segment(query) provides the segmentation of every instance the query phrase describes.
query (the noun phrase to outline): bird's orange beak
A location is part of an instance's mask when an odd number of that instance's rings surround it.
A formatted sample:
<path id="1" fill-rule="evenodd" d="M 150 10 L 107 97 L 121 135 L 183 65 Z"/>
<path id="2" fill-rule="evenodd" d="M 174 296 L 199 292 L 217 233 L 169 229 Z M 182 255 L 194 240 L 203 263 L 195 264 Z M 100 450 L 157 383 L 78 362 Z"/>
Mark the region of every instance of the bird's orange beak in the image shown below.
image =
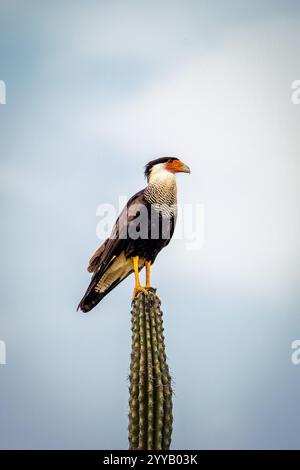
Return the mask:
<path id="1" fill-rule="evenodd" d="M 167 170 L 173 172 L 173 173 L 182 172 L 187 173 L 191 173 L 190 169 L 186 164 L 179 160 L 174 160 L 171 162 L 169 162 L 165 164 Z"/>

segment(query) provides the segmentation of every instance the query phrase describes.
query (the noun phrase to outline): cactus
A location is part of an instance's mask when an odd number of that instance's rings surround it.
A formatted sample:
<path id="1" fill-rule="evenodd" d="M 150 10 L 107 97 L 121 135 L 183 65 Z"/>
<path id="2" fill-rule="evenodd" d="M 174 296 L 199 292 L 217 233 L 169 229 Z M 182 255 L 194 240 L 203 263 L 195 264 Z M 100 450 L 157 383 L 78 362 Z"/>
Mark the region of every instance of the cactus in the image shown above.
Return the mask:
<path id="1" fill-rule="evenodd" d="M 132 305 L 132 346 L 130 372 L 129 424 L 129 449 L 143 449 L 152 450 L 169 449 L 171 440 L 173 418 L 172 413 L 172 396 L 171 379 L 167 362 L 164 342 L 162 313 L 160 309 L 160 300 L 156 294 L 156 290 L 151 288 L 147 296 L 140 291 L 134 299 Z"/>

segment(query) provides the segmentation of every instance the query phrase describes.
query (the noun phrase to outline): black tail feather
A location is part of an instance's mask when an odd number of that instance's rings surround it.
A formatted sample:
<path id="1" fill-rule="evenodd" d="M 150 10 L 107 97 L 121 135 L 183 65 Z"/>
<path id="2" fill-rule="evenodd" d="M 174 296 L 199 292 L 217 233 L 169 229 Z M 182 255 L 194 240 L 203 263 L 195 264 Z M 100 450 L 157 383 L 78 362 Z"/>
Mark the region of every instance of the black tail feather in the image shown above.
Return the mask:
<path id="1" fill-rule="evenodd" d="M 117 286 L 120 282 L 124 280 L 127 276 L 120 278 L 115 281 L 109 286 L 105 292 L 96 292 L 94 288 L 98 281 L 98 278 L 95 283 L 95 278 L 98 273 L 93 276 L 91 283 L 82 299 L 77 308 L 77 312 L 79 309 L 83 312 L 86 313 L 93 309 L 103 298 Z"/>
<path id="2" fill-rule="evenodd" d="M 79 309 L 84 313 L 86 313 L 93 309 L 102 299 L 107 293 L 108 292 L 102 293 L 91 292 L 89 293 L 84 295 L 77 308 L 77 312 Z"/>

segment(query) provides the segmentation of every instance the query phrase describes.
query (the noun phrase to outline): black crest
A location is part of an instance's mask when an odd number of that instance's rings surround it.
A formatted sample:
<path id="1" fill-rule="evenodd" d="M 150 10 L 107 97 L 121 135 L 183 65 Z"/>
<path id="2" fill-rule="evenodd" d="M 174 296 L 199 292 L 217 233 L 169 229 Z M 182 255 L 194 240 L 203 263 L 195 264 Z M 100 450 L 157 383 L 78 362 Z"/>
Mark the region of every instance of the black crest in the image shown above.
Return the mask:
<path id="1" fill-rule="evenodd" d="M 145 176 L 147 179 L 148 181 L 151 171 L 151 170 L 154 165 L 169 162 L 171 162 L 175 160 L 178 160 L 178 158 L 174 157 L 163 157 L 150 161 L 145 167 L 145 173 L 144 171 Z"/>

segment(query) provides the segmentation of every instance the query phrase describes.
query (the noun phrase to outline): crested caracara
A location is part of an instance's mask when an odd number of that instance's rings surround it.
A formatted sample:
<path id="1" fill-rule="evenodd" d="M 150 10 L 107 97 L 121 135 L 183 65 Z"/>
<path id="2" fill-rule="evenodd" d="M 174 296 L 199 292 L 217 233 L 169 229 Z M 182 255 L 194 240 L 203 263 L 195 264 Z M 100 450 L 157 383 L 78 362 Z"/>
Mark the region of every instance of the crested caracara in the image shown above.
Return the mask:
<path id="1" fill-rule="evenodd" d="M 150 268 L 162 248 L 168 245 L 173 235 L 177 214 L 177 191 L 175 174 L 179 172 L 191 173 L 189 167 L 177 158 L 165 157 L 150 161 L 145 168 L 145 175 L 148 183 L 145 189 L 138 192 L 130 199 L 117 220 L 110 236 L 99 248 L 89 261 L 88 271 L 93 274 L 90 284 L 78 307 L 84 312 L 88 312 L 93 308 L 113 289 L 130 274 L 134 272 L 135 278 L 134 297 L 139 290 L 145 293 L 150 286 Z M 139 278 L 139 271 L 146 266 L 146 287 L 141 286 Z"/>

